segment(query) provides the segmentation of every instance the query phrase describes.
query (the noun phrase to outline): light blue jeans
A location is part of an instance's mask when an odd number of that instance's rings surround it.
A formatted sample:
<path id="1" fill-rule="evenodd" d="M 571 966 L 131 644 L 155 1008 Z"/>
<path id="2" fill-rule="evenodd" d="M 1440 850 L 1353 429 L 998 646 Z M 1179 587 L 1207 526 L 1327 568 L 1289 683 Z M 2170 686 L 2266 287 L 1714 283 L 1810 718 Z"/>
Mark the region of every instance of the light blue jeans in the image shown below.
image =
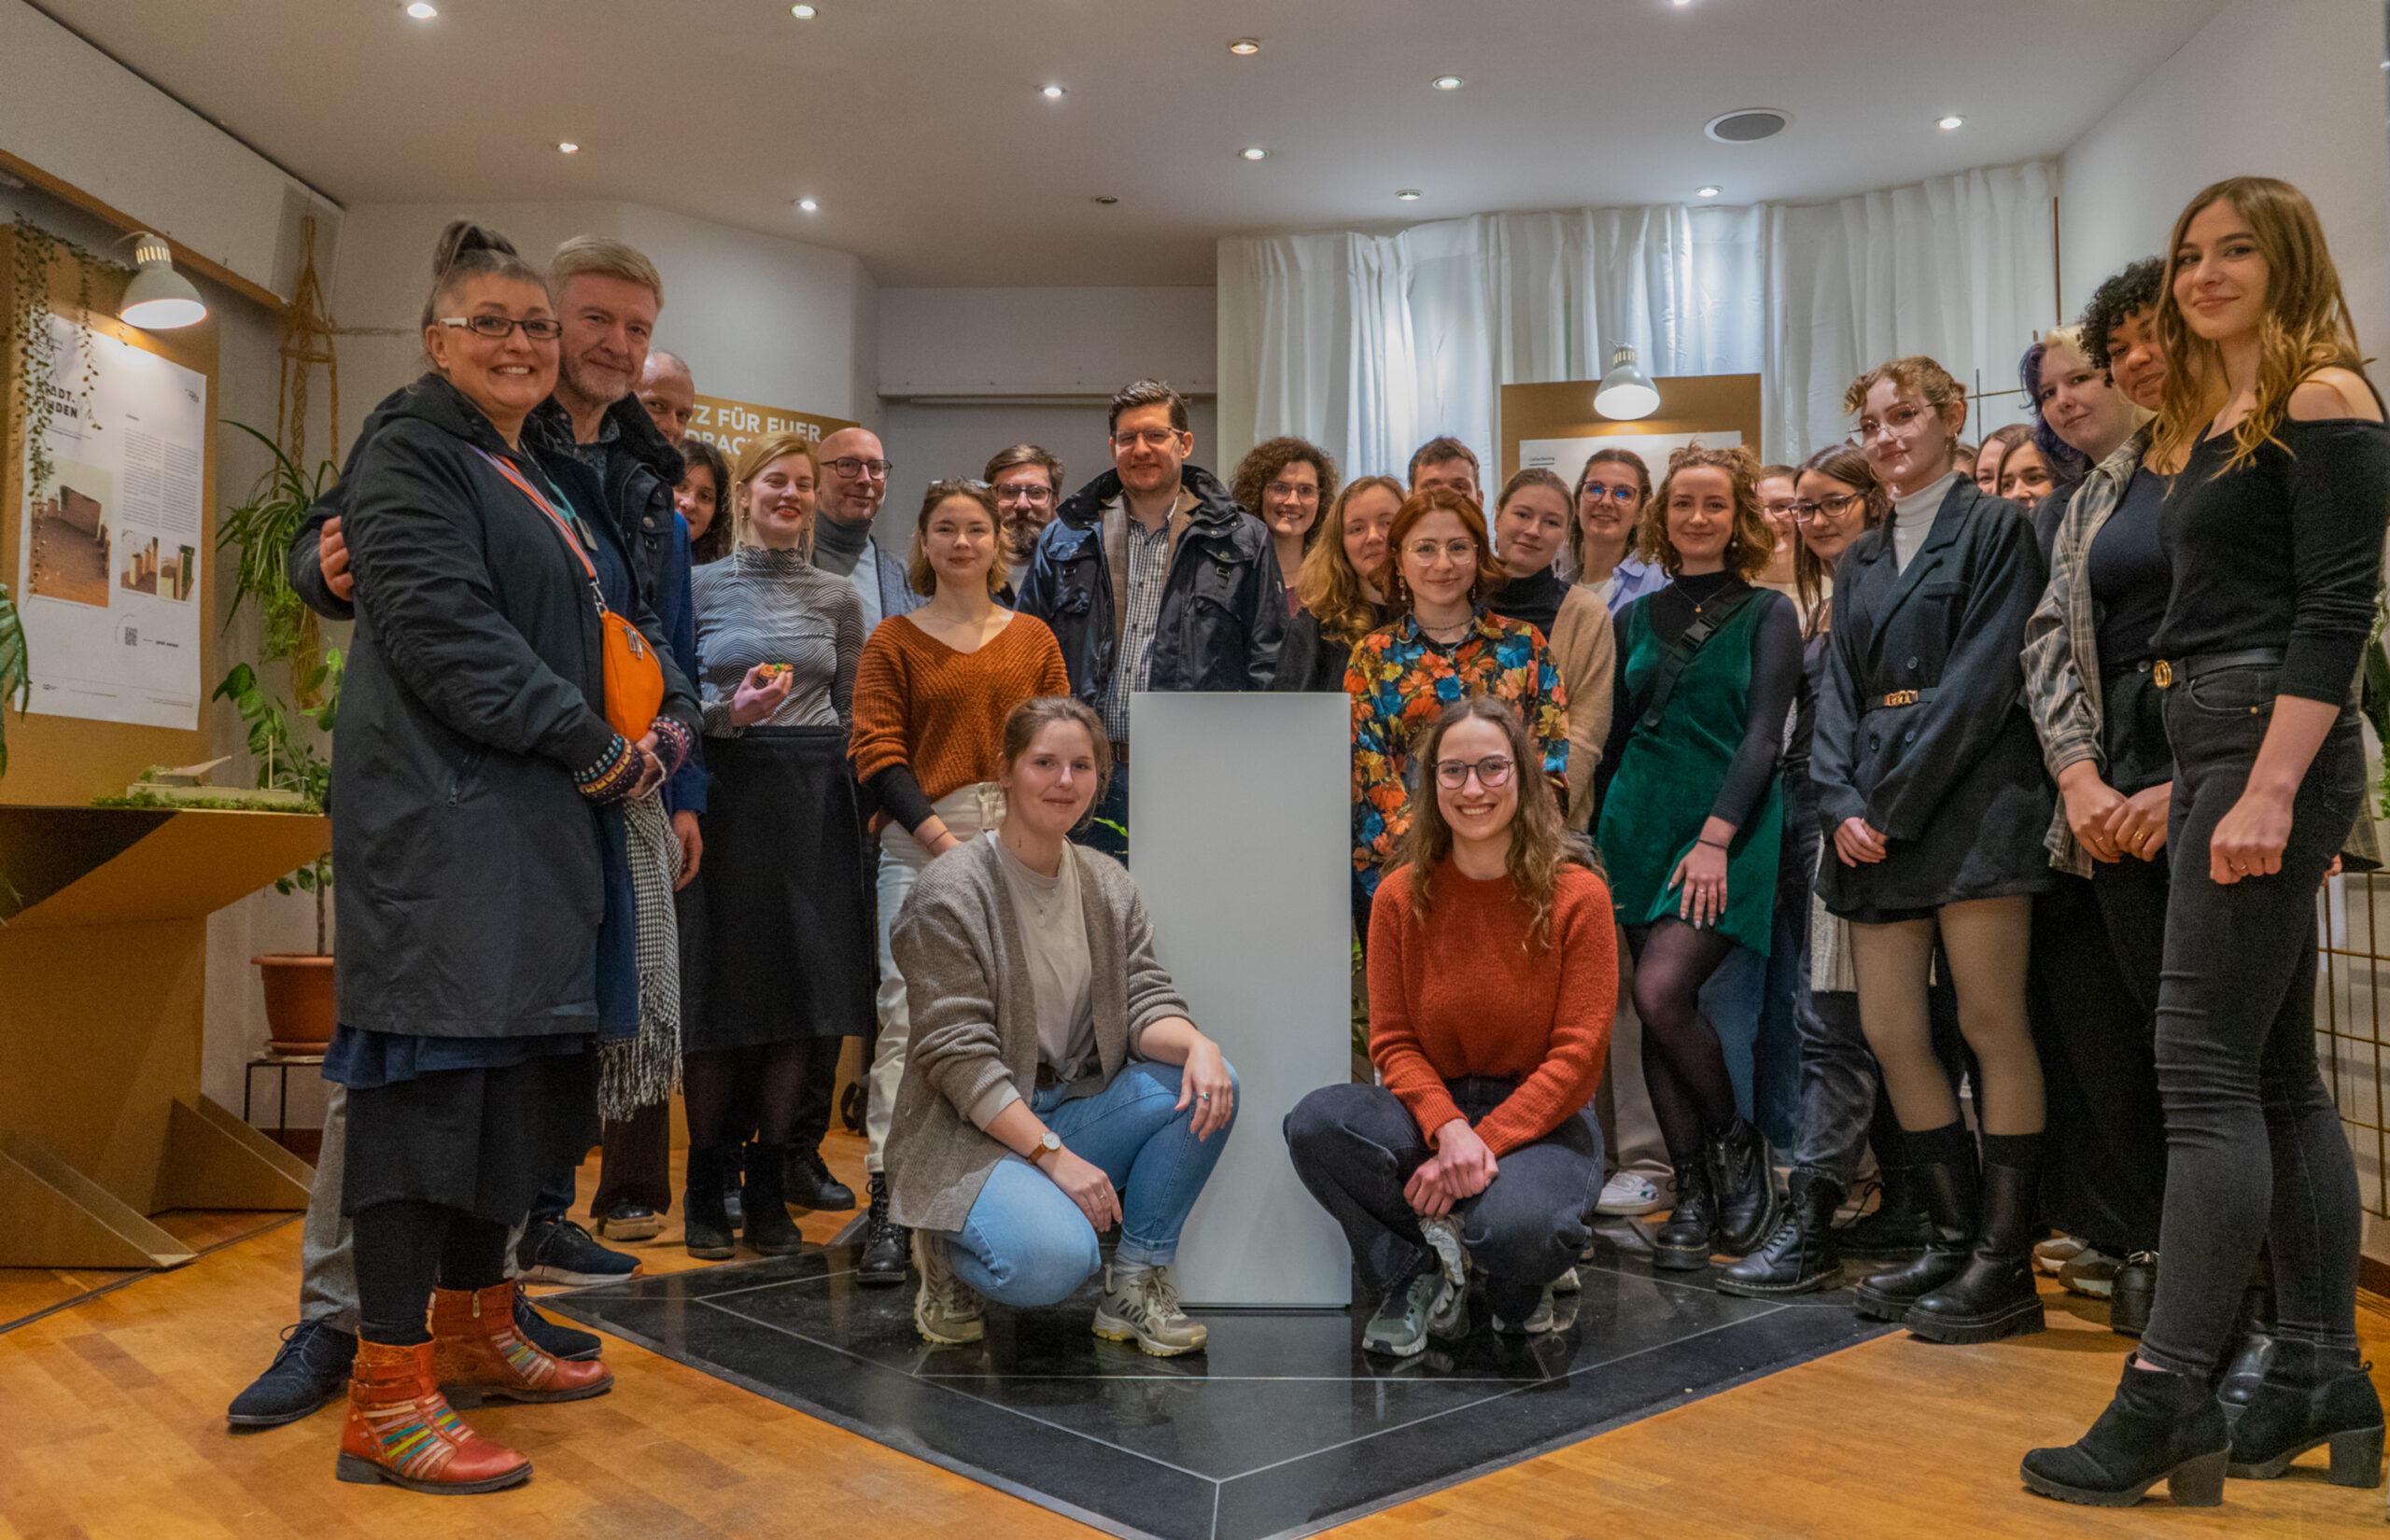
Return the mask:
<path id="1" fill-rule="evenodd" d="M 1221 1154 L 1233 1123 L 1199 1142 L 1189 1128 L 1198 1102 L 1176 1110 L 1181 1082 L 1180 1066 L 1133 1059 L 1097 1095 L 1065 1100 L 1061 1087 L 1031 1093 L 1029 1106 L 1073 1154 L 1103 1169 L 1120 1197 L 1123 1214 L 1117 1261 L 1161 1266 L 1173 1262 L 1185 1223 Z M 1043 1307 L 1065 1299 L 1102 1266 L 1096 1231 L 1071 1198 L 1035 1165 L 1009 1153 L 991 1169 L 961 1230 L 943 1234 L 956 1275 L 984 1298 L 1011 1307 Z"/>

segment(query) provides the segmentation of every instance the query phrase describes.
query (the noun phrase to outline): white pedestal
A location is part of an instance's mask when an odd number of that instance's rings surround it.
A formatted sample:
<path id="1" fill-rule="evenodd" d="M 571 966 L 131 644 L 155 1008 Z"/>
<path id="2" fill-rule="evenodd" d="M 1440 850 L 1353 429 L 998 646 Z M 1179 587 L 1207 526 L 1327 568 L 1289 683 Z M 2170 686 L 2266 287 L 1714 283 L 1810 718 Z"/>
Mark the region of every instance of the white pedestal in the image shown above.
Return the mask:
<path id="1" fill-rule="evenodd" d="M 1156 930 L 1158 956 L 1190 1005 L 1196 1025 L 1218 1043 L 1240 1078 L 1242 1104 L 1230 1143 L 1188 1225 L 1174 1273 L 1188 1303 L 1213 1306 L 1345 1307 L 1350 1301 L 1349 1252 L 1341 1232 L 1296 1178 L 1281 1131 L 1284 1116 L 1312 1089 L 1350 1080 L 1350 707 L 1343 694 L 1142 694 L 1132 697 L 1131 838 L 1132 872 Z"/>

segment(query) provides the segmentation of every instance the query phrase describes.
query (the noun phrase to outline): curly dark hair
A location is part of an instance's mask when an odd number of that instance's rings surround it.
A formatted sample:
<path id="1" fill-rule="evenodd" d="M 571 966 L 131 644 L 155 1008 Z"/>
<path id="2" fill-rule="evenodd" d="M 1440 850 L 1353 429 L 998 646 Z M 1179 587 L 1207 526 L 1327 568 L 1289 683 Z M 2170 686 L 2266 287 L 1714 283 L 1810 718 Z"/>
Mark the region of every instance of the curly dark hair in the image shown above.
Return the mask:
<path id="1" fill-rule="evenodd" d="M 2155 310 L 2160 299 L 2166 270 L 2163 258 L 2152 257 L 2135 262 L 2101 283 L 2087 304 L 2080 321 L 2087 360 L 2095 368 L 2104 371 L 2111 368 L 2110 339 L 2114 327 L 2136 313 Z"/>
<path id="2" fill-rule="evenodd" d="M 1282 435 L 1256 445 L 1237 466 L 1230 483 L 1231 497 L 1244 510 L 1258 518 L 1262 517 L 1262 492 L 1289 464 L 1307 463 L 1312 466 L 1319 482 L 1318 510 L 1324 514 L 1333 504 L 1338 487 L 1338 470 L 1333 457 L 1321 448 L 1299 438 Z M 1326 524 L 1325 518 L 1315 518 L 1304 539 L 1306 551 Z"/>

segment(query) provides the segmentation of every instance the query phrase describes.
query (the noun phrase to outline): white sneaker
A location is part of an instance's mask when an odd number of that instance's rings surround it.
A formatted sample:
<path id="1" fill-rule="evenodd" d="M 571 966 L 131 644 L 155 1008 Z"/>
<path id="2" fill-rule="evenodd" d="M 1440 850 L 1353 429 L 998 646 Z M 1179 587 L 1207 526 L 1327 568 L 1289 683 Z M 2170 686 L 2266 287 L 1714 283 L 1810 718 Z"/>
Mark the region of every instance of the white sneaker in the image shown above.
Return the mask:
<path id="1" fill-rule="evenodd" d="M 1448 1215 L 1419 1219 L 1421 1231 L 1438 1260 L 1444 1286 L 1430 1311 L 1427 1325 L 1429 1336 L 1450 1340 L 1467 1335 L 1469 1324 L 1467 1305 L 1469 1259 L 1460 1239 L 1457 1222 Z"/>
<path id="2" fill-rule="evenodd" d="M 984 1304 L 980 1297 L 954 1273 L 944 1240 L 916 1229 L 911 1238 L 912 1259 L 922 1279 L 914 1304 L 914 1323 L 922 1339 L 935 1346 L 963 1346 L 982 1340 L 984 1334 Z"/>
<path id="3" fill-rule="evenodd" d="M 1132 1277 L 1117 1278 L 1111 1266 L 1105 1268 L 1105 1292 L 1094 1316 L 1093 1335 L 1109 1340 L 1133 1341 L 1148 1355 L 1167 1357 L 1202 1350 L 1208 1341 L 1207 1328 L 1187 1317 L 1166 1267 L 1158 1265 Z"/>
<path id="4" fill-rule="evenodd" d="M 1596 1213 L 1616 1216 L 1639 1216 L 1668 1206 L 1652 1179 L 1636 1172 L 1622 1169 L 1607 1181 L 1596 1207 Z"/>
<path id="5" fill-rule="evenodd" d="M 1582 1287 L 1578 1269 L 1572 1266 L 1557 1278 L 1551 1285 L 1551 1292 L 1557 1294 L 1569 1294 L 1581 1292 Z"/>
<path id="6" fill-rule="evenodd" d="M 2034 1268 L 2046 1275 L 2057 1276 L 2067 1263 L 2088 1249 L 2087 1242 L 2078 1238 L 2060 1233 L 2040 1241 L 2032 1247 L 2032 1253 Z"/>

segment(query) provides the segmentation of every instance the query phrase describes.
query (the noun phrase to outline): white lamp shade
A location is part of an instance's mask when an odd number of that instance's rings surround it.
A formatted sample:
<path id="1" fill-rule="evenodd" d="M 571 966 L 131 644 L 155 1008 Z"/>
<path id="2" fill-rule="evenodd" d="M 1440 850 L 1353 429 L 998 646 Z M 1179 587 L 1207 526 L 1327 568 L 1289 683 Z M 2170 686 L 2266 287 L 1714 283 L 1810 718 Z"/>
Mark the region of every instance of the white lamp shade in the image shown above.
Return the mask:
<path id="1" fill-rule="evenodd" d="M 1661 403 L 1660 392 L 1638 366 L 1635 349 L 1622 345 L 1614 351 L 1611 368 L 1599 384 L 1594 402 L 1596 412 L 1612 420 L 1637 420 L 1652 414 Z"/>
<path id="2" fill-rule="evenodd" d="M 136 272 L 129 284 L 118 314 L 123 321 L 148 330 L 174 329 L 196 324 L 206 316 L 208 311 L 193 286 L 174 269 L 170 250 L 161 237 L 144 232 L 136 241 Z"/>

